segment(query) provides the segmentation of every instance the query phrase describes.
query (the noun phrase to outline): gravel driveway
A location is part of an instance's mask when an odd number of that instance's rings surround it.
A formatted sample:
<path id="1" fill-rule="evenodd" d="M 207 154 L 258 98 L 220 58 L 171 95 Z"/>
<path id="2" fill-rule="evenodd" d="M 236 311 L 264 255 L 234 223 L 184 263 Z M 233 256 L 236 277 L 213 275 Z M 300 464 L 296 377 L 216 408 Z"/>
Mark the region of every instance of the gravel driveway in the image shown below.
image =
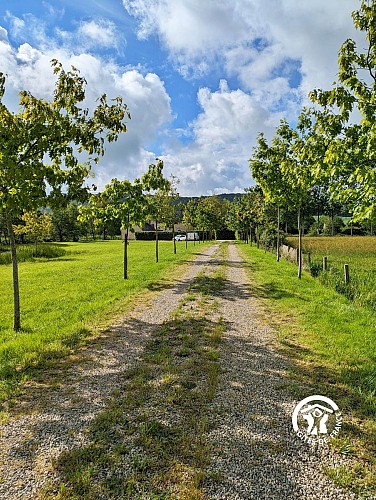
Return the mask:
<path id="1" fill-rule="evenodd" d="M 218 392 L 212 410 L 216 425 L 211 434 L 211 440 L 216 446 L 217 452 L 212 462 L 212 470 L 220 475 L 221 481 L 207 484 L 208 498 L 233 500 L 238 499 L 351 499 L 356 497 L 335 487 L 322 472 L 322 466 L 344 465 L 345 461 L 332 454 L 328 448 L 314 450 L 294 436 L 291 423 L 291 416 L 297 401 L 293 401 L 290 394 L 284 389 L 286 362 L 277 351 L 275 335 L 272 330 L 257 320 L 261 308 L 253 296 L 245 266 L 235 246 L 230 243 L 227 287 L 219 308 L 228 325 L 225 335 L 225 348 L 222 354 L 222 367 L 224 371 Z"/>
<path id="2" fill-rule="evenodd" d="M 217 395 L 210 409 L 212 424 L 209 438 L 215 450 L 210 468 L 218 478 L 206 483 L 204 488 L 207 498 L 218 499 L 332 499 L 350 499 L 355 497 L 333 486 L 322 472 L 322 465 L 340 465 L 345 462 L 326 449 L 311 449 L 295 437 L 291 428 L 291 414 L 298 401 L 293 401 L 285 388 L 286 362 L 277 351 L 274 332 L 256 319 L 260 308 L 253 296 L 247 273 L 235 246 L 230 243 L 225 294 L 219 298 L 219 311 L 225 320 L 227 326 L 221 359 L 222 372 Z M 76 354 L 77 361 L 69 363 L 59 384 L 54 383 L 51 375 L 46 381 L 29 383 L 23 411 L 0 428 L 0 499 L 36 499 L 44 485 L 59 480 L 53 464 L 62 451 L 84 444 L 87 438 L 86 429 L 96 414 L 104 408 L 111 392 L 121 383 L 121 372 L 137 365 L 144 345 L 154 327 L 166 321 L 177 306 L 192 279 L 211 262 L 218 245 L 213 245 L 190 264 L 187 274 L 158 292 L 146 306 L 137 308 L 130 316 L 118 323 L 97 341 L 89 343 Z M 146 327 L 141 332 L 135 328 L 135 319 L 141 320 Z"/>

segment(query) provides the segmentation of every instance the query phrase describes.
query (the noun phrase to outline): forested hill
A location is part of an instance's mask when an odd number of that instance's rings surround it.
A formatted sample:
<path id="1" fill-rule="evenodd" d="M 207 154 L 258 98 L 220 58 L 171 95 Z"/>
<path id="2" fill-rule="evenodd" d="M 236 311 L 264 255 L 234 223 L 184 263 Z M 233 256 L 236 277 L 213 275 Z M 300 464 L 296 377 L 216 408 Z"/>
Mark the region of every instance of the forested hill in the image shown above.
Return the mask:
<path id="1" fill-rule="evenodd" d="M 232 202 L 235 197 L 239 197 L 242 196 L 242 193 L 222 193 L 224 194 L 215 195 L 218 196 L 220 198 L 226 199 Z M 194 199 L 199 199 L 199 197 L 197 196 L 189 197 L 185 197 L 181 196 L 183 197 L 179 197 L 178 202 L 181 202 L 185 204 L 188 203 L 189 200 Z"/>

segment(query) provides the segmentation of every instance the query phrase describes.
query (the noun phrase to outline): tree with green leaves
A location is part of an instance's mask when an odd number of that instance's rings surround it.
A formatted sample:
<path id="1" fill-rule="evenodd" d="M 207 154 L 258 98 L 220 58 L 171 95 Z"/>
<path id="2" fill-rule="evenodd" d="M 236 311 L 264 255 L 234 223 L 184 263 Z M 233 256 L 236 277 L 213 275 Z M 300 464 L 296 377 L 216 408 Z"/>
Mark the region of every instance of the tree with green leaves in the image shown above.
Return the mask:
<path id="1" fill-rule="evenodd" d="M 277 205 L 277 242 L 276 249 L 277 261 L 280 261 L 280 220 L 281 206 L 290 204 L 292 186 L 284 168 L 285 152 L 281 138 L 277 133 L 270 147 L 264 135 L 262 133 L 258 135 L 257 145 L 254 149 L 254 153 L 250 160 L 250 166 L 253 177 L 261 188 L 265 197 L 265 201 Z"/>
<path id="2" fill-rule="evenodd" d="M 315 144 L 315 134 L 313 130 L 312 117 L 310 110 L 303 109 L 300 115 L 295 129 L 291 128 L 285 120 L 281 120 L 280 126 L 276 129 L 276 134 L 272 142 L 274 154 L 280 167 L 280 173 L 277 178 L 287 193 L 285 199 L 287 204 L 297 210 L 299 243 L 298 246 L 298 278 L 301 278 L 302 272 L 302 212 L 310 191 L 316 183 L 317 178 L 314 170 L 312 167 L 312 144 Z M 280 195 L 276 187 L 273 192 L 277 200 Z"/>
<path id="3" fill-rule="evenodd" d="M 56 59 L 52 64 L 57 79 L 52 100 L 38 99 L 27 91 L 20 92 L 20 110 L 16 113 L 11 112 L 3 102 L 6 78 L 0 72 L 0 209 L 5 213 L 11 246 L 14 299 L 14 329 L 18 331 L 21 327 L 17 254 L 12 220 L 26 212 L 34 211 L 47 206 L 53 207 L 62 205 L 74 199 L 79 200 L 87 195 L 87 188 L 84 183 L 90 173 L 92 163 L 97 163 L 105 151 L 105 142 L 117 141 L 118 135 L 126 131 L 126 119 L 130 118 L 127 107 L 119 96 L 108 103 L 106 95 L 101 96 L 92 112 L 82 107 L 85 96 L 86 81 L 73 66 L 67 73 Z M 86 152 L 86 161 L 81 161 Z"/>
<path id="4" fill-rule="evenodd" d="M 226 216 L 229 202 L 221 199 L 217 196 L 213 196 L 205 197 L 203 196 L 198 199 L 196 215 L 196 226 L 199 228 L 210 237 L 214 234 L 215 239 L 218 230 L 223 229 L 225 225 Z"/>
<path id="5" fill-rule="evenodd" d="M 35 255 L 38 256 L 38 243 L 42 242 L 49 238 L 50 238 L 52 230 L 52 220 L 50 215 L 45 212 L 41 213 L 37 212 L 25 212 L 21 217 L 23 224 L 15 225 L 13 227 L 14 233 L 17 235 L 27 235 L 29 240 L 35 243 Z"/>
<path id="6" fill-rule="evenodd" d="M 323 160 L 325 167 L 322 171 L 326 176 L 329 182 L 332 199 L 349 203 L 354 221 L 371 220 L 376 214 L 376 105 L 376 1 L 361 0 L 360 8 L 352 13 L 355 28 L 364 33 L 367 45 L 364 51 L 358 49 L 354 40 L 348 38 L 341 46 L 338 60 L 339 64 L 338 81 L 331 90 L 316 89 L 310 93 L 311 100 L 322 107 L 316 111 L 316 129 L 325 138 L 327 145 Z M 354 123 L 354 110 L 360 114 L 361 119 L 358 123 Z"/>
<path id="7" fill-rule="evenodd" d="M 167 179 L 163 177 L 163 161 L 157 158 L 156 160 L 156 164 L 150 164 L 147 172 L 142 177 L 141 181 L 144 189 L 149 193 L 147 199 L 149 216 L 154 220 L 155 226 L 155 240 L 156 244 L 155 248 L 156 262 L 158 263 L 159 259 L 158 232 L 158 224 L 163 221 L 170 200 L 169 197 L 169 193 L 171 190 L 171 182 Z"/>
<path id="8" fill-rule="evenodd" d="M 85 228 L 78 220 L 78 208 L 76 203 L 71 203 L 67 206 L 55 207 L 51 214 L 53 228 L 52 229 L 52 236 L 54 240 L 62 242 L 67 241 L 78 241 L 81 235 L 85 234 Z"/>
<path id="9" fill-rule="evenodd" d="M 176 253 L 175 226 L 180 220 L 180 211 L 177 202 L 179 195 L 176 188 L 178 181 L 176 177 L 172 176 L 171 177 L 168 188 L 163 190 L 158 190 L 155 194 L 155 201 L 159 208 L 159 221 L 164 224 L 165 230 L 170 229 L 172 230 L 173 251 L 175 255 Z"/>
<path id="10" fill-rule="evenodd" d="M 100 194 L 96 195 L 95 194 L 90 197 L 88 207 L 91 207 L 98 220 L 121 220 L 121 228 L 125 231 L 124 236 L 123 275 L 124 279 L 128 279 L 128 253 L 129 231 L 134 231 L 134 226 L 143 224 L 147 218 L 148 212 L 148 202 L 143 190 L 143 185 L 140 179 L 136 178 L 133 182 L 126 180 L 120 181 L 115 178 L 106 186 L 104 191 Z M 88 208 L 85 213 L 90 213 Z"/>
<path id="11" fill-rule="evenodd" d="M 198 200 L 194 198 L 191 198 L 186 205 L 183 206 L 183 221 L 186 226 L 190 226 L 194 229 L 192 230 L 199 229 L 200 229 L 198 225 Z M 200 238 L 199 241 L 200 243 Z"/>

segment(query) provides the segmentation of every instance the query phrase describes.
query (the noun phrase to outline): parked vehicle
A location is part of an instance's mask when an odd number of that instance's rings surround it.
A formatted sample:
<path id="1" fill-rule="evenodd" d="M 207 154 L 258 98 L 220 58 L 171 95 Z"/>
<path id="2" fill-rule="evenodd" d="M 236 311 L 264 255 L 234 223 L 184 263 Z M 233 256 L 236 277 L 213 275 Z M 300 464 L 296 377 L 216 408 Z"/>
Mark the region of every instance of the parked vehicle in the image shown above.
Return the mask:
<path id="1" fill-rule="evenodd" d="M 175 236 L 175 240 L 178 241 L 185 241 L 187 239 L 186 235 L 178 234 Z"/>
<path id="2" fill-rule="evenodd" d="M 188 241 L 194 241 L 192 240 L 198 241 L 199 239 L 199 234 L 196 232 L 189 232 L 188 231 L 187 236 Z"/>

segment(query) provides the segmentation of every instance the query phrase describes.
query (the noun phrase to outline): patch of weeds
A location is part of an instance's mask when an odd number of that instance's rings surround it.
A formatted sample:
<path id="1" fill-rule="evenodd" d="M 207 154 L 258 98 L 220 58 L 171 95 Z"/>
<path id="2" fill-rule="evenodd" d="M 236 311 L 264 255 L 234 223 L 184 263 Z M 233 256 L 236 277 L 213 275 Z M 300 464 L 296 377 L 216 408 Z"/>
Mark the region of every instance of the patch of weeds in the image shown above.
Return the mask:
<path id="1" fill-rule="evenodd" d="M 365 463 L 357 463 L 350 468 L 348 466 L 330 467 L 324 468 L 324 473 L 338 486 L 349 489 L 357 493 L 362 494 L 363 499 L 364 498 L 375 493 L 376 475 L 375 467 L 371 468 L 367 467 Z"/>
<path id="2" fill-rule="evenodd" d="M 9 420 L 9 413 L 5 411 L 0 411 L 0 425 L 4 425 L 8 424 Z"/>

